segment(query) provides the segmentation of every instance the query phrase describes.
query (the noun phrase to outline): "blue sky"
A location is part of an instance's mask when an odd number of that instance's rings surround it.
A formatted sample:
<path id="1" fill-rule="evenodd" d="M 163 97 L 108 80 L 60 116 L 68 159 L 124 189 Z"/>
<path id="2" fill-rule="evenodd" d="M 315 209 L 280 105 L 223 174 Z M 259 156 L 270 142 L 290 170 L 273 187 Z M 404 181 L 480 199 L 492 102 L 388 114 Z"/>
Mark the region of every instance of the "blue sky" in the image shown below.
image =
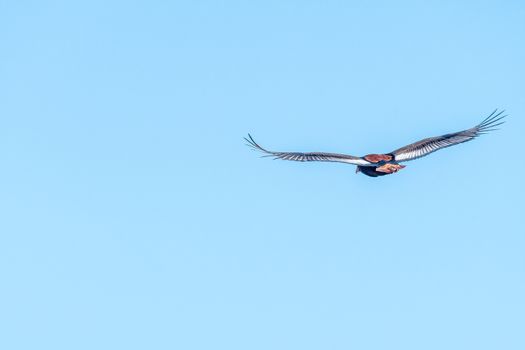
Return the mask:
<path id="1" fill-rule="evenodd" d="M 359 2 L 333 1 L 5 1 L 0 4 L 0 144 L 2 164 L 0 175 L 0 347 L 4 349 L 451 349 L 525 349 L 525 239 L 522 226 L 524 196 L 522 150 L 525 79 L 525 7 L 521 1 Z M 506 109 L 511 116 L 500 131 L 408 164 L 399 174 L 376 179 L 354 174 L 354 167 L 341 164 L 285 162 L 259 158 L 242 143 L 248 131 L 265 147 L 276 150 L 345 152 L 356 155 L 390 151 L 419 139 L 472 127 L 497 107 Z"/>

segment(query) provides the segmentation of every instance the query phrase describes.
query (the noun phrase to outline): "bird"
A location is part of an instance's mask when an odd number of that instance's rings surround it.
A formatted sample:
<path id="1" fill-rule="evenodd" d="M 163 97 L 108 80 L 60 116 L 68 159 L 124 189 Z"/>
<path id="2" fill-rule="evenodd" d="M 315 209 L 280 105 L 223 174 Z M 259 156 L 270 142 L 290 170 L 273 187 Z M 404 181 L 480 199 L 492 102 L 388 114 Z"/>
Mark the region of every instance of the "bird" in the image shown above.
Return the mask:
<path id="1" fill-rule="evenodd" d="M 482 135 L 492 131 L 499 130 L 495 128 L 505 123 L 504 118 L 509 115 L 502 115 L 505 111 L 499 111 L 496 109 L 480 123 L 473 127 L 465 130 L 434 137 L 426 138 L 388 153 L 378 154 L 368 154 L 361 157 L 344 154 L 319 152 L 282 152 L 270 151 L 264 148 L 257 143 L 249 133 L 244 139 L 246 144 L 253 149 L 264 153 L 263 157 L 274 157 L 274 159 L 278 159 L 303 162 L 315 161 L 326 162 L 337 162 L 356 165 L 355 173 L 361 173 L 370 177 L 378 177 L 396 173 L 405 167 L 402 163 L 420 158 L 442 149 L 470 141 Z"/>

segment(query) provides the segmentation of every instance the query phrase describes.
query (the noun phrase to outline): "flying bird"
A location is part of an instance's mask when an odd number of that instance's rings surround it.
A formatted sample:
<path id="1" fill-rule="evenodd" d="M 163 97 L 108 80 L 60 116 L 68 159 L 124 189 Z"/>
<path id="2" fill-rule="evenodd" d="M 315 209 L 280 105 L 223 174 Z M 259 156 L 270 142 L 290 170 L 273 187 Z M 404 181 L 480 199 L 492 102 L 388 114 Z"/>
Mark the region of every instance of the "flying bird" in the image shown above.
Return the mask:
<path id="1" fill-rule="evenodd" d="M 336 153 L 314 152 L 305 153 L 299 152 L 280 152 L 270 151 L 262 147 L 248 133 L 248 138 L 244 138 L 249 146 L 256 150 L 263 152 L 267 156 L 279 159 L 304 162 L 309 161 L 336 162 L 352 164 L 357 166 L 356 173 L 360 172 L 371 177 L 375 177 L 393 174 L 406 167 L 400 163 L 420 158 L 441 149 L 473 140 L 479 136 L 494 130 L 498 126 L 504 123 L 503 119 L 508 115 L 501 115 L 505 112 L 495 110 L 479 124 L 469 129 L 440 136 L 427 138 L 403 147 L 389 153 L 379 154 L 368 154 L 361 157 Z"/>

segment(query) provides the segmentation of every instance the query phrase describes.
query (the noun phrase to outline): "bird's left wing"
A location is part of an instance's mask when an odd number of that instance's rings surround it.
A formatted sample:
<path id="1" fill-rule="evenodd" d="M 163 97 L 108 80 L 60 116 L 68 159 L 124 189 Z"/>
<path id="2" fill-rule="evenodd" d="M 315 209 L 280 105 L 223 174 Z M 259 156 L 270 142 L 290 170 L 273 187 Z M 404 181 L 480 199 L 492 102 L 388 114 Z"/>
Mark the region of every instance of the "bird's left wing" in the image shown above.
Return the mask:
<path id="1" fill-rule="evenodd" d="M 316 152 L 305 153 L 297 152 L 276 152 L 267 150 L 257 144 L 250 134 L 248 134 L 248 138 L 244 138 L 249 146 L 256 150 L 260 151 L 266 154 L 266 156 L 274 157 L 274 159 L 279 159 L 304 162 L 309 161 L 339 162 L 364 166 L 371 165 L 371 163 L 359 157 L 349 155 L 332 153 Z"/>
<path id="2" fill-rule="evenodd" d="M 400 162 L 408 161 L 422 157 L 441 149 L 462 143 L 470 141 L 479 136 L 495 129 L 494 128 L 504 123 L 505 122 L 501 120 L 507 116 L 503 115 L 504 111 L 499 112 L 495 111 L 479 124 L 472 128 L 458 132 L 435 137 L 428 138 L 411 144 L 391 152 L 394 156 L 395 161 Z"/>

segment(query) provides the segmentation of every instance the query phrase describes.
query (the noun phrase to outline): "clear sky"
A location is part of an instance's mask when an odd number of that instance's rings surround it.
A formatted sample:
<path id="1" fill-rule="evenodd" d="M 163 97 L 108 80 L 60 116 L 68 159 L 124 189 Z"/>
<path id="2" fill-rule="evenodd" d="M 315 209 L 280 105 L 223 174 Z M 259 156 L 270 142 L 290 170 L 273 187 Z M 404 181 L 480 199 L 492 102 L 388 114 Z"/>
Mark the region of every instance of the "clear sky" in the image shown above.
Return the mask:
<path id="1" fill-rule="evenodd" d="M 0 6 L 0 349 L 245 349 L 375 349 L 388 350 L 525 349 L 525 260 L 523 135 L 525 131 L 525 6 L 522 1 L 373 1 L 1 1 Z M 241 139 L 249 132 L 264 146 L 274 150 L 344 152 L 356 155 L 389 151 L 422 138 L 465 129 L 478 123 L 495 108 L 505 108 L 510 115 L 502 130 L 411 163 L 397 175 L 375 179 L 354 173 L 354 166 L 332 163 L 300 163 L 260 159 Z"/>

